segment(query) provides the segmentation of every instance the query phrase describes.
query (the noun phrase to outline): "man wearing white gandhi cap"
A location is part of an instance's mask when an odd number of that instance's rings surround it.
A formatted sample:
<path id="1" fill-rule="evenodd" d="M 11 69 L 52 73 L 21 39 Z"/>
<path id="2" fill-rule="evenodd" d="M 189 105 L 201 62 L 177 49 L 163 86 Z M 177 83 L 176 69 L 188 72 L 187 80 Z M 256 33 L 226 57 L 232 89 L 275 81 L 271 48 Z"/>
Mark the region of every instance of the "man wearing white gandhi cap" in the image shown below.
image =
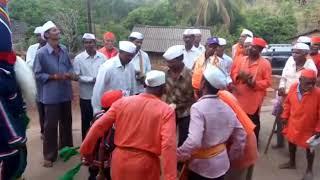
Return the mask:
<path id="1" fill-rule="evenodd" d="M 196 60 L 201 53 L 198 48 L 197 49 L 194 45 L 195 37 L 194 30 L 190 29 L 186 29 L 183 34 L 183 41 L 185 42 L 184 49 L 184 56 L 183 61 L 186 67 L 190 69 L 192 69 Z"/>
<path id="2" fill-rule="evenodd" d="M 192 29 L 192 31 L 195 37 L 194 44 L 195 47 L 202 53 L 206 52 L 205 51 L 205 48 L 203 44 L 202 46 L 201 42 L 200 44 L 202 36 L 200 29 Z"/>
<path id="3" fill-rule="evenodd" d="M 37 43 L 30 46 L 28 48 L 26 55 L 26 62 L 29 66 L 29 67 L 33 68 L 33 66 L 35 59 L 37 51 L 42 47 L 46 45 L 46 41 L 41 37 L 41 35 L 43 32 L 43 27 L 41 26 L 35 28 L 34 33 L 37 39 Z M 43 137 L 44 128 L 43 130 L 44 122 L 44 105 L 39 100 L 39 98 L 36 99 L 38 114 L 40 125 L 40 129 L 41 137 Z M 40 92 L 41 87 L 38 85 L 39 83 L 37 82 L 37 92 Z"/>
<path id="4" fill-rule="evenodd" d="M 30 46 L 29 47 L 26 54 L 26 61 L 28 65 L 29 65 L 32 69 L 33 65 L 37 50 L 42 47 L 46 44 L 46 42 L 41 36 L 41 35 L 43 32 L 43 27 L 41 26 L 35 28 L 34 33 L 37 39 L 37 43 Z"/>
<path id="5" fill-rule="evenodd" d="M 243 45 L 244 47 L 244 41 L 249 37 L 253 38 L 253 34 L 250 30 L 246 29 L 242 29 L 244 30 L 242 31 L 239 39 L 237 44 L 233 45 L 232 48 L 232 57 L 234 61 L 237 57 L 245 55 L 244 54 L 244 50 L 245 52 Z"/>
<path id="6" fill-rule="evenodd" d="M 80 102 L 81 118 L 82 122 L 81 126 L 82 134 L 82 139 L 84 139 L 87 132 L 90 126 L 90 122 L 93 118 L 93 109 L 91 104 L 91 100 L 93 91 L 93 89 L 100 66 L 107 60 L 105 56 L 101 53 L 97 51 L 96 46 L 96 39 L 94 34 L 89 33 L 85 33 L 82 38 L 83 46 L 85 50 L 76 56 L 74 62 L 73 67 L 74 65 L 74 71 L 77 76 L 77 79 L 79 83 L 80 93 Z"/>
<path id="7" fill-rule="evenodd" d="M 304 43 L 300 42 L 295 44 L 292 49 L 292 56 L 290 56 L 286 63 L 282 72 L 282 74 L 279 85 L 278 94 L 278 101 L 276 104 L 275 110 L 273 111 L 275 116 L 276 116 L 277 126 L 277 143 L 272 147 L 275 148 L 280 148 L 284 147 L 284 140 L 282 132 L 282 121 L 280 117 L 281 114 L 283 110 L 283 102 L 288 93 L 291 86 L 295 83 L 299 81 L 299 78 L 301 74 L 301 70 L 306 69 L 311 69 L 317 72 L 317 70 L 316 66 L 314 62 L 311 58 L 308 58 L 308 54 L 310 49 L 308 45 Z"/>
<path id="8" fill-rule="evenodd" d="M 102 96 L 105 91 L 112 90 L 122 90 L 126 96 L 134 95 L 139 93 L 138 89 L 138 85 L 135 76 L 135 70 L 134 66 L 131 62 L 136 53 L 136 45 L 129 41 L 119 41 L 119 54 L 105 62 L 99 69 L 95 84 L 93 89 L 92 102 L 93 109 L 95 114 L 101 110 L 100 100 Z"/>
<path id="9" fill-rule="evenodd" d="M 71 108 L 72 92 L 71 80 L 76 80 L 76 76 L 73 71 L 73 67 L 66 47 L 60 43 L 60 31 L 54 23 L 49 21 L 43 25 L 42 34 L 44 38 L 47 42 L 45 46 L 41 47 L 37 52 L 33 67 L 38 86 L 41 86 L 38 96 L 40 102 L 44 104 L 45 119 L 44 122 L 44 136 L 43 143 L 44 167 L 52 167 L 57 158 L 58 152 L 58 124 L 59 124 L 60 148 L 73 146 L 72 131 L 72 112 Z"/>
<path id="10" fill-rule="evenodd" d="M 245 145 L 246 134 L 242 126 L 238 120 L 233 110 L 218 97 L 218 91 L 227 87 L 227 78 L 222 70 L 215 66 L 208 64 L 203 74 L 204 78 L 202 79 L 201 88 L 202 96 L 191 108 L 191 117 L 188 138 L 184 141 L 183 145 L 178 148 L 177 155 L 178 160 L 190 160 L 188 166 L 189 171 L 188 179 L 209 179 L 222 180 L 230 167 L 230 160 L 240 158 Z M 202 152 L 215 152 L 215 155 L 211 155 L 210 153 L 198 155 L 195 151 L 200 149 L 205 151 Z M 226 145 L 228 140 L 233 142 L 227 152 Z"/>
<path id="11" fill-rule="evenodd" d="M 166 73 L 166 88 L 167 86 L 166 95 L 166 102 L 175 108 L 178 128 L 179 128 L 179 140 L 178 144 L 181 145 L 187 137 L 188 130 L 190 118 L 190 107 L 195 101 L 193 94 L 192 81 L 192 74 L 191 70 L 186 67 L 183 61 L 184 53 L 184 46 L 177 45 L 171 47 L 164 53 L 163 57 L 166 59 L 169 69 Z"/>
<path id="12" fill-rule="evenodd" d="M 115 135 L 115 144 L 117 145 L 112 155 L 111 176 L 112 180 L 139 180 L 143 179 L 154 180 L 160 180 L 160 173 L 166 180 L 175 180 L 177 177 L 176 162 L 176 138 L 175 115 L 174 110 L 161 100 L 161 98 L 165 91 L 165 86 L 166 80 L 164 72 L 155 70 L 146 73 L 145 85 L 146 83 L 146 92 L 135 96 L 124 97 L 113 103 L 109 111 L 94 123 L 89 132 L 80 149 L 81 155 L 86 158 L 91 156 L 95 145 L 100 137 L 104 135 L 107 130 L 115 124 L 116 128 Z M 162 157 L 161 166 L 158 156 Z M 160 171 L 162 166 L 163 172 Z"/>
<path id="13" fill-rule="evenodd" d="M 138 89 L 139 93 L 145 92 L 144 91 L 144 82 L 145 74 L 151 70 L 151 66 L 150 59 L 147 53 L 145 52 L 141 49 L 143 42 L 144 36 L 142 33 L 138 32 L 132 32 L 129 36 L 129 41 L 130 41 L 136 45 L 136 53 L 134 57 L 130 63 L 131 63 L 134 65 L 136 73 L 136 78 L 138 86 Z"/>

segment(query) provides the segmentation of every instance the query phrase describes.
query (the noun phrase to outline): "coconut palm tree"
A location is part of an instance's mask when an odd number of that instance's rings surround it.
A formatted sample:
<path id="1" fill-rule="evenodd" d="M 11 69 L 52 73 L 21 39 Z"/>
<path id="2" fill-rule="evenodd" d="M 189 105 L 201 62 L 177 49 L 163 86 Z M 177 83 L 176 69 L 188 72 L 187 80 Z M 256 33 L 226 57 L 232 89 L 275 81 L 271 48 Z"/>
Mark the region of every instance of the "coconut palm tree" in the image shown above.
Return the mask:
<path id="1" fill-rule="evenodd" d="M 233 19 L 234 15 L 235 12 L 239 12 L 243 6 L 244 6 L 247 1 L 243 0 L 199 0 L 197 6 L 197 14 L 196 25 L 201 25 L 206 26 L 210 24 L 208 22 L 219 21 L 223 21 L 222 22 L 226 27 L 230 27 L 230 25 Z"/>

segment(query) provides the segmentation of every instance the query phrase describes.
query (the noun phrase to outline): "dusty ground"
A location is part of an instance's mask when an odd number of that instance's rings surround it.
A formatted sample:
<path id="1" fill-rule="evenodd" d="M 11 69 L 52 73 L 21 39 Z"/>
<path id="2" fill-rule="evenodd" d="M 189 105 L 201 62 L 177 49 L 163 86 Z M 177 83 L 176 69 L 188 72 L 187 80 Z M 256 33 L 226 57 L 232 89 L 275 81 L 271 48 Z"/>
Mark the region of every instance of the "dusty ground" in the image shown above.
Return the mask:
<path id="1" fill-rule="evenodd" d="M 30 110 L 30 116 L 32 117 L 33 121 L 28 132 L 28 166 L 25 175 L 27 180 L 57 180 L 59 176 L 79 162 L 79 157 L 75 157 L 66 163 L 59 160 L 55 163 L 53 168 L 48 169 L 41 166 L 42 160 L 42 142 L 40 139 L 39 127 L 37 119 L 37 115 L 34 110 Z M 306 167 L 305 153 L 301 150 L 298 151 L 297 156 L 297 170 L 279 170 L 278 165 L 283 162 L 287 161 L 288 154 L 286 149 L 278 150 L 270 149 L 268 155 L 260 154 L 260 157 L 256 165 L 254 173 L 254 180 L 278 180 L 282 179 L 291 180 L 300 180 Z M 263 152 L 268 137 L 274 120 L 274 118 L 271 114 L 272 107 L 272 103 L 274 92 L 270 89 L 268 96 L 265 100 L 261 115 L 262 119 L 261 142 L 261 147 L 260 151 Z M 75 146 L 79 146 L 81 142 L 80 119 L 80 115 L 77 95 L 75 95 L 75 99 L 73 105 L 73 137 Z M 319 172 L 320 164 L 320 160 L 317 153 L 315 163 L 315 176 L 314 180 L 320 180 L 320 170 Z M 78 180 L 83 180 L 87 179 L 87 169 L 83 166 L 80 172 L 76 178 Z M 274 86 L 278 83 L 275 81 Z"/>

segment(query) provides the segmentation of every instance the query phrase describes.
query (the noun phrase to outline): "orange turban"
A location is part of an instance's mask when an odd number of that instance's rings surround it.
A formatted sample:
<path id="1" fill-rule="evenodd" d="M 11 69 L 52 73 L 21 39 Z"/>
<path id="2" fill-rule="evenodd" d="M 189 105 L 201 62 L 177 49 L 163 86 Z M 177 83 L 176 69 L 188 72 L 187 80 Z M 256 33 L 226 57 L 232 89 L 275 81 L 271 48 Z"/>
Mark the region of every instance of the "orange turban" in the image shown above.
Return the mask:
<path id="1" fill-rule="evenodd" d="M 110 32 L 106 32 L 105 34 L 104 32 L 104 39 L 111 39 L 115 40 L 115 36 L 114 33 Z"/>
<path id="2" fill-rule="evenodd" d="M 104 93 L 101 99 L 101 105 L 103 108 L 107 108 L 111 107 L 111 105 L 119 99 L 123 97 L 123 94 L 121 90 L 110 90 L 112 91 L 108 91 Z"/>
<path id="3" fill-rule="evenodd" d="M 264 39 L 255 37 L 254 39 L 253 37 L 252 45 L 261 46 L 259 47 L 265 48 L 267 45 L 267 43 Z"/>
<path id="4" fill-rule="evenodd" d="M 315 36 L 311 38 L 311 43 L 314 44 L 320 44 L 320 37 L 319 36 Z"/>
<path id="5" fill-rule="evenodd" d="M 301 75 L 302 77 L 311 78 L 316 78 L 316 72 L 314 70 L 310 69 L 304 69 L 301 71 Z"/>

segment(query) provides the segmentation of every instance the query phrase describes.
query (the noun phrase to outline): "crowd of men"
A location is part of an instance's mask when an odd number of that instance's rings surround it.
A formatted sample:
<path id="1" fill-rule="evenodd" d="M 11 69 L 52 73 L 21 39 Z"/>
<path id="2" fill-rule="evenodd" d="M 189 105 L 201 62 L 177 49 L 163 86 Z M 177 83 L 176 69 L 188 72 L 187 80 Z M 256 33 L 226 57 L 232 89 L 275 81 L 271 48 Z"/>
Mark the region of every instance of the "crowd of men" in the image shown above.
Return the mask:
<path id="1" fill-rule="evenodd" d="M 263 101 L 272 82 L 272 69 L 269 61 L 261 56 L 261 52 L 269 45 L 264 39 L 255 36 L 250 30 L 244 29 L 241 34 L 238 43 L 232 47 L 232 58 L 225 54 L 227 41 L 220 37 L 207 38 L 205 46 L 201 44 L 201 31 L 197 29 L 186 29 L 182 35 L 185 45 L 173 45 L 163 55 L 168 67 L 165 71 L 152 70 L 149 55 L 141 49 L 145 35 L 139 32 L 132 32 L 127 40 L 119 41 L 119 48 L 115 48 L 116 38 L 112 32 L 106 32 L 103 37 L 105 46 L 98 50 L 96 36 L 90 33 L 85 33 L 82 38 L 84 51 L 79 53 L 73 61 L 69 58 L 67 48 L 60 43 L 60 30 L 53 22 L 49 21 L 34 30 L 38 43 L 30 46 L 27 53 L 26 62 L 34 74 L 37 91 L 36 100 L 38 108 L 43 146 L 43 167 L 51 168 L 57 159 L 59 149 L 73 146 L 72 121 L 72 81 L 78 81 L 80 92 L 81 126 L 83 143 L 80 148 L 81 156 L 86 163 L 92 162 L 95 156 L 94 151 L 98 141 L 113 127 L 115 148 L 112 153 L 111 166 L 111 180 L 123 180 L 160 179 L 160 175 L 167 180 L 185 179 L 196 180 L 252 180 L 254 166 L 258 158 L 260 123 L 260 113 Z M 313 136 L 320 137 L 320 89 L 316 86 L 320 61 L 320 37 L 301 37 L 294 43 L 292 53 L 285 66 L 277 93 L 277 100 L 274 111 L 277 123 L 278 140 L 274 148 L 284 148 L 284 136 L 289 143 L 290 161 L 279 167 L 291 169 L 296 167 L 295 154 L 297 147 L 305 148 L 308 165 L 303 180 L 309 180 L 313 178 L 312 170 L 315 153 L 306 141 Z M 26 128 L 28 123 L 22 93 L 23 89 L 17 80 L 15 68 L 17 62 L 12 45 L 8 17 L 6 13 L 0 20 L 0 112 L 0 145 L 1 179 L 9 180 L 21 177 L 26 166 Z M 89 179 L 96 179 L 97 172 L 89 169 Z M 105 110 L 102 116 L 92 123 L 95 114 L 98 114 Z"/>

